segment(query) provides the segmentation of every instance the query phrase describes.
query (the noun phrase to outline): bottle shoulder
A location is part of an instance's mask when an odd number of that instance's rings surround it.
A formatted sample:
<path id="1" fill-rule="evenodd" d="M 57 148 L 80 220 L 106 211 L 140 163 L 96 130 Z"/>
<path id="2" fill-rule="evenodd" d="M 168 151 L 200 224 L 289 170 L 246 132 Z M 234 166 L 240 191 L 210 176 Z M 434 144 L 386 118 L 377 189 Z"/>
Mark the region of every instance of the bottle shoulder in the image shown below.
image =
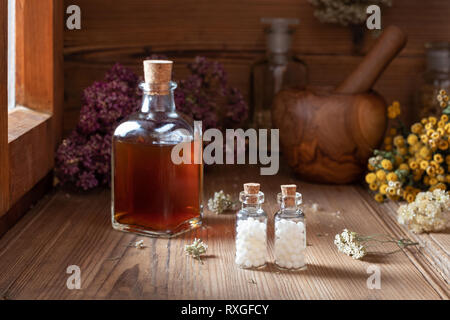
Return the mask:
<path id="1" fill-rule="evenodd" d="M 168 113 L 164 112 L 153 112 L 147 113 L 137 112 L 124 119 L 116 128 L 113 135 L 113 139 L 123 141 L 127 141 L 132 142 L 137 141 L 142 142 L 155 143 L 176 144 L 178 143 L 192 140 L 194 136 L 194 132 L 193 125 L 183 116 L 176 112 L 172 112 Z"/>
<path id="2" fill-rule="evenodd" d="M 296 210 L 287 210 L 289 209 L 280 210 L 275 214 L 275 218 L 284 219 L 290 219 L 305 218 L 304 212 L 299 208 Z"/>
<path id="3" fill-rule="evenodd" d="M 243 208 L 245 209 L 240 209 L 237 213 L 237 218 L 240 219 L 246 219 L 251 217 L 255 218 L 260 217 L 267 218 L 267 214 L 262 208 L 256 210 L 252 208 Z"/>

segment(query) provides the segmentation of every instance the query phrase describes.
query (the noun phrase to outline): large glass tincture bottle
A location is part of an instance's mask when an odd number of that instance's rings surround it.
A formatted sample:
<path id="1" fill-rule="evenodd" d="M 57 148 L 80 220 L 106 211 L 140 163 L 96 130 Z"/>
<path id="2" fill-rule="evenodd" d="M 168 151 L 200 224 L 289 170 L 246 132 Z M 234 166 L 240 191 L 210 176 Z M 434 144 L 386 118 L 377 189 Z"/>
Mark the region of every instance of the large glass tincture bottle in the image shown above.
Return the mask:
<path id="1" fill-rule="evenodd" d="M 202 177 L 201 148 L 193 146 L 199 142 L 198 134 L 189 123 L 176 113 L 173 94 L 177 84 L 171 81 L 172 61 L 148 60 L 144 62 L 145 82 L 140 86 L 143 91 L 143 100 L 141 110 L 128 118 L 116 128 L 113 138 L 113 154 L 112 223 L 115 229 L 132 232 L 144 235 L 170 237 L 199 226 L 201 222 L 202 206 Z M 174 146 L 190 153 L 191 159 L 189 163 L 174 164 L 171 156 Z"/>
<path id="2" fill-rule="evenodd" d="M 291 50 L 292 35 L 294 31 L 290 26 L 299 24 L 298 19 L 273 18 L 263 18 L 261 22 L 269 25 L 266 29 L 267 53 L 265 59 L 255 64 L 252 71 L 252 92 L 253 114 L 253 126 L 257 129 L 268 129 L 272 127 L 271 116 L 271 110 L 273 98 L 280 90 L 289 87 L 297 87 L 302 88 L 306 86 L 307 82 L 307 68 L 304 62 L 292 55 Z"/>

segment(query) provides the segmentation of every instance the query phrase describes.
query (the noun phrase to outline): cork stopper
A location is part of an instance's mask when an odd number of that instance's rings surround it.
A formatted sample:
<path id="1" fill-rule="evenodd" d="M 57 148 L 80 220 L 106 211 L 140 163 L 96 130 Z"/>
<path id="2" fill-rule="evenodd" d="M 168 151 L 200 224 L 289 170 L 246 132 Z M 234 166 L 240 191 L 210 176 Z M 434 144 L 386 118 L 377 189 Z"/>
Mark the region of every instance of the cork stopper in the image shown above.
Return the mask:
<path id="1" fill-rule="evenodd" d="M 293 207 L 295 206 L 296 198 L 296 190 L 297 186 L 295 184 L 291 184 L 289 185 L 281 185 L 281 187 L 282 195 L 284 199 L 284 203 L 285 207 Z"/>
<path id="2" fill-rule="evenodd" d="M 144 73 L 145 83 L 149 85 L 153 94 L 167 94 L 169 90 L 170 80 L 171 82 L 172 74 L 173 62 L 168 60 L 146 60 L 143 62 L 144 66 Z"/>
<path id="3" fill-rule="evenodd" d="M 244 192 L 248 195 L 256 195 L 254 196 L 249 196 L 247 199 L 247 203 L 250 204 L 255 204 L 258 202 L 258 198 L 257 196 L 260 190 L 260 184 L 258 183 L 245 183 L 244 186 Z"/>

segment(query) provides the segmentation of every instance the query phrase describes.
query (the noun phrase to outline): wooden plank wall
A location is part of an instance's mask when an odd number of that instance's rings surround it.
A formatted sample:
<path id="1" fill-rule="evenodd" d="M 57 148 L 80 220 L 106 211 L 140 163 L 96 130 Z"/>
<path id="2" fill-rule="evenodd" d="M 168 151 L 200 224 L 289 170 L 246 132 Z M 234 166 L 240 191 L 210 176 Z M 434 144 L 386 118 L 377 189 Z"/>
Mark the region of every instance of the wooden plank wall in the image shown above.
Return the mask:
<path id="1" fill-rule="evenodd" d="M 8 93 L 7 84 L 7 45 L 8 41 L 7 20 L 8 15 L 7 4 L 7 0 L 0 0 L 0 217 L 4 214 L 9 207 L 9 169 L 8 140 L 8 132 L 7 113 L 8 106 L 7 91 Z"/>
<path id="2" fill-rule="evenodd" d="M 293 51 L 308 63 L 310 71 L 310 83 L 314 85 L 336 85 L 352 70 L 373 42 L 372 34 L 366 35 L 362 49 L 358 54 L 352 44 L 350 29 L 333 25 L 322 25 L 313 15 L 313 7 L 305 0 L 146 0 L 115 1 L 111 0 L 66 0 L 64 5 L 78 4 L 82 12 L 82 29 L 74 31 L 66 30 L 64 37 L 65 67 L 65 96 L 64 129 L 65 134 L 77 123 L 82 89 L 101 78 L 106 70 L 116 61 L 131 67 L 141 74 L 141 60 L 151 53 L 163 53 L 176 61 L 176 76 L 182 78 L 186 73 L 185 65 L 197 55 L 203 55 L 222 61 L 228 72 L 231 83 L 241 89 L 248 99 L 251 64 L 264 55 L 265 46 L 263 29 L 260 23 L 260 17 L 295 17 L 302 20 L 294 38 Z M 389 101 L 397 99 L 411 109 L 412 99 L 420 74 L 424 68 L 424 42 L 450 39 L 450 2 L 446 0 L 393 0 L 393 7 L 382 11 L 382 24 L 397 24 L 409 34 L 409 43 L 399 58 L 394 61 L 377 83 L 376 88 Z"/>

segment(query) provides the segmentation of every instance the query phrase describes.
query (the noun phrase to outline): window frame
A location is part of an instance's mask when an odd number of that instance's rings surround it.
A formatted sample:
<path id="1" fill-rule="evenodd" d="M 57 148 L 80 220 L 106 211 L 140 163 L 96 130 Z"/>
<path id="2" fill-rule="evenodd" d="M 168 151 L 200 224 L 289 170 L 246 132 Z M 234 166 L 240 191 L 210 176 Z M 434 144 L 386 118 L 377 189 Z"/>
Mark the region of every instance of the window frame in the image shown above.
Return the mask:
<path id="1" fill-rule="evenodd" d="M 0 85 L 0 236 L 10 228 L 23 214 L 32 202 L 38 199 L 47 188 L 39 187 L 45 179 L 49 180 L 54 164 L 54 152 L 61 138 L 62 126 L 62 111 L 64 95 L 63 76 L 63 2 L 59 0 L 16 0 L 16 90 L 16 107 L 8 112 L 7 84 L 8 0 L 0 0 L 0 74 L 1 78 Z"/>

